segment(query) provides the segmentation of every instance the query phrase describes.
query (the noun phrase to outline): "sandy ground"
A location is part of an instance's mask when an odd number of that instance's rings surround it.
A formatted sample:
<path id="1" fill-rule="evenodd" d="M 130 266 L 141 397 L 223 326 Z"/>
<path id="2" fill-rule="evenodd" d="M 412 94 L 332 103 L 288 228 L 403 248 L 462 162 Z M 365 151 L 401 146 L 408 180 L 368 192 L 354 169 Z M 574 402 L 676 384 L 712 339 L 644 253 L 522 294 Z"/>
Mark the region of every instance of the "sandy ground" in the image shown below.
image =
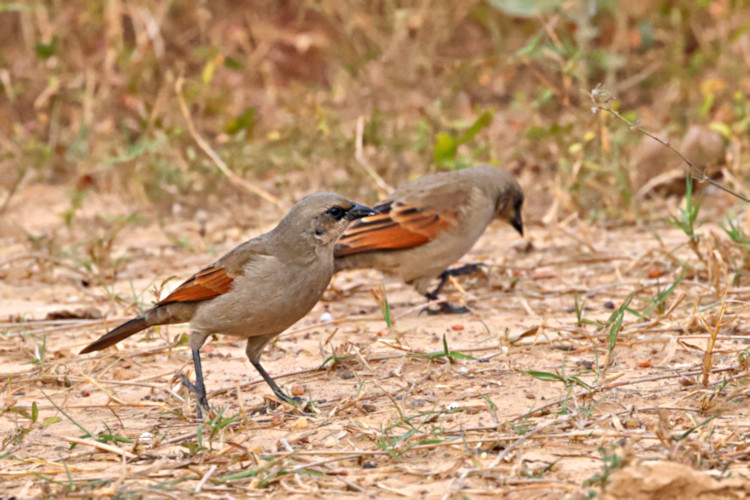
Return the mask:
<path id="1" fill-rule="evenodd" d="M 116 200 L 88 200 L 72 230 L 61 228 L 60 216 L 68 200 L 41 186 L 19 195 L 0 226 L 0 385 L 2 445 L 0 452 L 0 497 L 84 496 L 183 497 L 196 492 L 206 497 L 345 495 L 378 498 L 471 498 L 504 494 L 509 498 L 585 498 L 591 494 L 612 498 L 740 498 L 749 496 L 746 359 L 750 321 L 745 305 L 750 292 L 745 279 L 726 287 L 742 257 L 715 226 L 702 227 L 701 259 L 688 247 L 686 235 L 669 225 L 605 227 L 570 218 L 554 224 L 529 223 L 525 242 L 502 223 L 493 224 L 463 262 L 484 262 L 483 271 L 446 287 L 447 299 L 470 306 L 472 313 L 448 317 L 419 314 L 425 301 L 409 287 L 370 270 L 337 274 L 321 304 L 265 351 L 263 364 L 285 389 L 315 402 L 305 409 L 271 405 L 272 394 L 245 358 L 242 342 L 218 336 L 203 349 L 203 366 L 213 412 L 206 423 L 195 420 L 195 401 L 173 375 L 193 376 L 190 351 L 179 339 L 188 329 L 180 324 L 133 337 L 102 353 L 78 356 L 82 347 L 154 300 L 153 290 L 171 275 L 186 278 L 236 244 L 270 226 L 243 227 L 209 215 L 204 238 L 198 221 L 181 221 L 171 225 L 129 224 L 108 248 L 106 214 L 128 213 Z M 395 322 L 390 330 L 372 293 L 384 286 Z M 115 278 L 93 248 L 105 247 L 110 264 L 121 258 Z M 616 312 L 631 295 L 630 309 L 617 329 Z M 97 255 L 102 267 L 86 264 L 85 256 Z M 32 203 L 42 195 L 48 203 L 42 208 Z M 162 295 L 181 281 L 164 284 Z M 718 333 L 712 350 L 708 332 Z M 172 234 L 184 235 L 177 245 Z"/>

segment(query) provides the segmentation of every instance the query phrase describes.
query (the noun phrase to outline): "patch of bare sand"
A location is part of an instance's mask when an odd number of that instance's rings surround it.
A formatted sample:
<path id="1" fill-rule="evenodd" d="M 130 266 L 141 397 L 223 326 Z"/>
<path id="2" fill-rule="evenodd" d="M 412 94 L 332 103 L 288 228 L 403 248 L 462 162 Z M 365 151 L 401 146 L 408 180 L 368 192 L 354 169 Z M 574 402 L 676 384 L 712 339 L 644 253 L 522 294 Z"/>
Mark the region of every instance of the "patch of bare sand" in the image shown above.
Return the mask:
<path id="1" fill-rule="evenodd" d="M 165 243 L 169 229 L 153 224 L 128 226 L 115 241 L 112 252 L 126 257 L 111 283 L 83 285 L 75 260 L 47 266 L 32 258 L 17 261 L 26 271 L 3 282 L 0 318 L 1 401 L 2 459 L 0 478 L 7 494 L 22 497 L 69 494 L 71 485 L 82 495 L 188 495 L 198 490 L 207 496 L 373 495 L 379 498 L 498 495 L 535 498 L 581 497 L 599 489 L 583 482 L 603 472 L 605 454 L 624 441 L 638 458 L 676 460 L 697 469 L 730 471 L 735 478 L 747 478 L 747 387 L 737 356 L 748 347 L 749 319 L 744 307 L 750 293 L 743 281 L 728 290 L 727 307 L 712 358 L 715 371 L 707 388 L 699 383 L 708 334 L 698 314 L 715 326 L 724 289 L 712 288 L 739 264 L 712 227 L 703 228 L 708 266 L 691 253 L 682 234 L 671 228 L 602 227 L 571 221 L 548 227 L 529 225 L 529 249 L 505 225 L 492 225 L 465 261 L 487 263 L 487 270 L 447 288 L 450 300 L 469 303 L 473 314 L 451 317 L 418 315 L 424 300 L 401 282 L 385 283 L 395 322 L 390 331 L 369 291 L 383 282 L 376 271 L 358 271 L 337 275 L 321 304 L 265 351 L 264 366 L 289 391 L 297 385 L 317 406 L 304 414 L 288 406 L 266 409 L 270 391 L 247 362 L 242 344 L 224 336 L 211 341 L 204 350 L 204 366 L 214 426 L 194 421 L 195 402 L 174 377 L 178 371 L 193 376 L 189 349 L 173 341 L 187 329 L 177 324 L 126 340 L 116 349 L 83 357 L 77 351 L 152 300 L 154 287 L 171 275 L 186 277 L 241 240 L 265 229 L 238 230 L 210 220 L 214 229 L 204 242 L 194 220 L 174 225 L 200 244 Z M 632 293 L 631 309 L 647 316 L 625 313 L 613 357 L 606 357 L 610 326 L 601 326 Z M 50 309 L 98 308 L 105 319 L 44 320 Z M 85 435 L 78 425 L 95 435 L 116 435 L 132 442 L 105 442 L 115 450 L 79 444 L 71 450 L 69 439 Z M 93 227 L 75 226 L 68 238 L 86 241 L 97 234 Z M 681 282 L 662 304 L 654 300 L 683 273 L 682 261 L 689 263 Z M 27 243 L 15 240 L 3 260 L 28 252 Z M 453 356 L 441 355 L 444 336 Z M 333 323 L 320 323 L 323 312 L 332 314 Z M 33 424 L 28 417 L 35 405 L 39 416 Z M 7 321 L 22 311 L 23 323 Z"/>

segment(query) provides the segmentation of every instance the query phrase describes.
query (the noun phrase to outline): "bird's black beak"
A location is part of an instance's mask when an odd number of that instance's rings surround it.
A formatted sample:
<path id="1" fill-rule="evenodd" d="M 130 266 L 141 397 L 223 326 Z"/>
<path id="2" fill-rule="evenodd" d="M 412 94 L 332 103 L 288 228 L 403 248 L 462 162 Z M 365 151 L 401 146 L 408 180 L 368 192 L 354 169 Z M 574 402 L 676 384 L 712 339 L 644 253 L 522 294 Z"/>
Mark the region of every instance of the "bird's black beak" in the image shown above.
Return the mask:
<path id="1" fill-rule="evenodd" d="M 366 206 L 357 203 L 353 203 L 353 206 L 347 211 L 346 215 L 346 219 L 352 221 L 365 217 L 379 214 L 380 212 Z"/>
<path id="2" fill-rule="evenodd" d="M 511 220 L 510 222 L 511 226 L 517 230 L 522 237 L 524 233 L 523 230 L 523 224 L 521 212 L 520 210 L 517 210 L 514 216 Z"/>

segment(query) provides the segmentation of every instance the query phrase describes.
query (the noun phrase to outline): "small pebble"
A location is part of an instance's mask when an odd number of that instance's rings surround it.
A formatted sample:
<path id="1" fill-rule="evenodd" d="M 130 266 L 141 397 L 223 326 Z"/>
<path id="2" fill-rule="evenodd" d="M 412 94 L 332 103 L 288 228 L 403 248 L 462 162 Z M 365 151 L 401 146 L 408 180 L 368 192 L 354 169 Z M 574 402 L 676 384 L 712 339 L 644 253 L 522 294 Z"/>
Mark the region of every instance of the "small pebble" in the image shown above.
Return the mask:
<path id="1" fill-rule="evenodd" d="M 331 312 L 326 311 L 320 316 L 319 321 L 321 323 L 325 323 L 333 321 L 333 316 L 329 313 Z"/>
<path id="2" fill-rule="evenodd" d="M 649 269 L 648 274 L 648 278 L 650 279 L 654 279 L 659 278 L 662 274 L 661 270 L 657 267 L 653 267 Z"/>

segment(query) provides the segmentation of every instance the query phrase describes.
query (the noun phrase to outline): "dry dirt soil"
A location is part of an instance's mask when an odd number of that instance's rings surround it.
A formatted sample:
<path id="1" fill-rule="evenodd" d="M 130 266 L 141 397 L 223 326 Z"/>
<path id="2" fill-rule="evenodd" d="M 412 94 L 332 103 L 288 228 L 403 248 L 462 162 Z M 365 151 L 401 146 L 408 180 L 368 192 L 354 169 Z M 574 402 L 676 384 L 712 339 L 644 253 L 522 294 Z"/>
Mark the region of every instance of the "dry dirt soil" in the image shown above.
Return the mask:
<path id="1" fill-rule="evenodd" d="M 746 375 L 750 319 L 743 256 L 716 225 L 704 223 L 696 252 L 683 232 L 663 222 L 647 226 L 591 224 L 572 216 L 560 221 L 552 212 L 529 218 L 525 240 L 500 222 L 493 224 L 463 262 L 484 262 L 482 271 L 446 286 L 446 299 L 470 306 L 471 314 L 443 316 L 419 314 L 425 303 L 410 287 L 369 270 L 337 274 L 321 304 L 264 352 L 264 366 L 284 388 L 313 402 L 304 408 L 275 404 L 270 391 L 247 361 L 242 343 L 226 336 L 214 338 L 203 348 L 203 365 L 212 411 L 204 423 L 195 419 L 195 401 L 174 374 L 193 375 L 190 351 L 180 339 L 188 327 L 179 324 L 139 335 L 103 352 L 80 356 L 78 350 L 154 300 L 153 290 L 171 275 L 186 278 L 239 242 L 272 227 L 273 214 L 256 227 L 241 229 L 233 221 L 214 217 L 163 224 L 128 224 L 106 250 L 119 271 L 114 278 L 98 268 L 89 271 L 72 256 L 84 252 L 77 244 L 95 241 L 103 215 L 128 212 L 116 200 L 93 196 L 87 199 L 71 230 L 63 228 L 60 215 L 70 200 L 50 187 L 36 186 L 16 195 L 0 226 L 0 405 L 0 498 L 26 498 L 78 496 L 238 498 L 243 496 L 412 498 L 590 498 L 745 498 L 750 496 L 747 439 L 749 428 Z M 389 329 L 375 296 L 386 294 L 393 323 Z M 162 295 L 181 282 L 178 278 L 165 284 Z M 167 238 L 181 233 L 183 245 Z M 737 269 L 740 281 L 728 287 Z"/>

